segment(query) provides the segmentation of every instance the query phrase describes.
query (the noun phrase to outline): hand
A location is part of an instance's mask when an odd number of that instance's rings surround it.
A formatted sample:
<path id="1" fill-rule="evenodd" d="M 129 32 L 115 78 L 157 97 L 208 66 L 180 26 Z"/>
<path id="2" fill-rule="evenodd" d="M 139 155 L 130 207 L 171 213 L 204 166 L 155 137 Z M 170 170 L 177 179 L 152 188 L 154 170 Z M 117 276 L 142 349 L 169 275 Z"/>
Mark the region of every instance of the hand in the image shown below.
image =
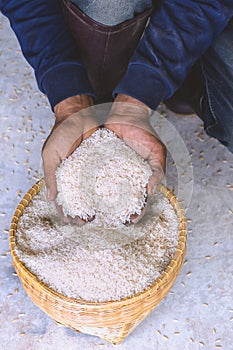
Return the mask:
<path id="1" fill-rule="evenodd" d="M 45 142 L 42 151 L 42 155 L 45 179 L 47 187 L 47 199 L 53 201 L 56 199 L 57 193 L 56 179 L 55 172 L 61 161 L 68 157 L 80 144 L 85 139 L 89 137 L 92 133 L 96 131 L 98 127 L 96 121 L 91 114 L 90 109 L 86 108 L 93 105 L 93 101 L 91 97 L 83 95 L 71 97 L 61 102 L 54 107 L 55 115 L 55 124 L 49 136 Z M 61 207 L 57 206 L 59 214 L 63 217 L 64 221 L 68 221 L 63 215 Z M 76 223 L 82 224 L 84 221 L 77 217 Z"/>
<path id="2" fill-rule="evenodd" d="M 155 192 L 156 185 L 162 180 L 165 172 L 166 162 L 166 148 L 156 136 L 149 122 L 151 112 L 150 108 L 141 102 L 129 96 L 121 94 L 122 95 L 118 95 L 111 109 L 110 114 L 105 123 L 105 127 L 115 132 L 117 136 L 124 140 L 125 143 L 133 149 L 146 160 L 149 162 L 153 173 L 149 180 L 147 191 L 149 196 Z M 144 207 L 139 217 L 136 215 L 131 216 L 131 221 L 135 223 L 141 219 L 145 212 L 145 208 Z"/>

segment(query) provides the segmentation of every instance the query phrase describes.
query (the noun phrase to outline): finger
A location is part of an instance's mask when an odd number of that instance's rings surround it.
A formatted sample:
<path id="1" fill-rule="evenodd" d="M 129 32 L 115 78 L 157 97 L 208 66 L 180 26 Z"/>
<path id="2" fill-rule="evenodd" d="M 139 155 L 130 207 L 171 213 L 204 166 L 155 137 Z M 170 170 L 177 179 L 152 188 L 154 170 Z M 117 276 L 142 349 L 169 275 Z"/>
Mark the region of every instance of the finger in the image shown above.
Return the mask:
<path id="1" fill-rule="evenodd" d="M 50 201 L 54 201 L 57 195 L 57 189 L 55 172 L 60 163 L 60 158 L 56 152 L 52 151 L 50 153 L 50 150 L 45 147 L 42 153 L 44 176 L 47 188 L 47 199 Z"/>
<path id="2" fill-rule="evenodd" d="M 156 187 L 161 181 L 164 178 L 166 166 L 166 149 L 165 147 L 158 139 L 154 138 L 154 142 L 151 148 L 149 155 L 147 159 L 149 163 L 153 173 L 149 180 L 148 187 L 148 194 L 151 195 L 155 193 Z"/>
<path id="3" fill-rule="evenodd" d="M 95 215 L 91 216 L 88 216 L 88 219 L 86 220 L 83 219 L 78 216 L 76 216 L 76 217 L 72 219 L 72 223 L 76 224 L 80 226 L 81 226 L 88 222 L 92 222 L 95 218 Z"/>
<path id="4" fill-rule="evenodd" d="M 161 182 L 164 177 L 165 173 L 164 172 L 164 168 L 156 159 L 156 163 L 154 159 L 151 163 L 149 160 L 149 163 L 153 172 L 153 173 L 149 179 L 147 190 L 148 191 L 148 195 L 151 195 L 155 193 L 157 185 Z"/>
<path id="5" fill-rule="evenodd" d="M 68 223 L 70 222 L 70 219 L 66 216 L 64 215 L 63 210 L 61 205 L 58 205 L 55 201 L 55 206 L 58 214 L 60 218 L 61 218 L 63 222 Z"/>
<path id="6" fill-rule="evenodd" d="M 59 216 L 65 224 L 66 223 L 75 224 L 79 226 L 85 225 L 86 221 L 82 219 L 78 216 L 77 216 L 74 218 L 70 217 L 69 215 L 67 216 L 64 215 L 63 209 L 61 205 L 59 205 L 55 202 L 56 209 Z"/>
<path id="7" fill-rule="evenodd" d="M 158 184 L 160 183 L 164 176 L 164 174 L 159 172 L 159 174 L 154 172 L 150 178 L 148 184 L 148 195 L 150 196 L 154 194 L 156 190 Z"/>
<path id="8" fill-rule="evenodd" d="M 135 214 L 131 215 L 130 220 L 133 224 L 135 224 L 139 222 L 144 216 L 146 212 L 147 204 L 147 202 L 144 207 L 142 209 L 140 214 Z"/>
<path id="9" fill-rule="evenodd" d="M 73 218 L 70 220 L 72 224 L 74 224 L 78 226 L 82 226 L 87 223 L 86 222 L 86 221 L 82 219 L 78 216 L 74 217 L 76 218 Z"/>
<path id="10" fill-rule="evenodd" d="M 47 187 L 47 198 L 52 201 L 56 199 L 57 194 L 56 177 L 55 175 L 57 167 L 60 165 L 61 160 L 66 158 L 69 154 L 67 156 L 67 153 L 71 147 L 71 152 L 78 146 L 81 141 L 81 137 L 83 128 L 79 118 L 76 113 L 74 116 L 67 119 L 54 128 L 50 135 L 47 139 L 43 147 L 42 152 L 43 165 L 44 171 L 44 175 Z"/>

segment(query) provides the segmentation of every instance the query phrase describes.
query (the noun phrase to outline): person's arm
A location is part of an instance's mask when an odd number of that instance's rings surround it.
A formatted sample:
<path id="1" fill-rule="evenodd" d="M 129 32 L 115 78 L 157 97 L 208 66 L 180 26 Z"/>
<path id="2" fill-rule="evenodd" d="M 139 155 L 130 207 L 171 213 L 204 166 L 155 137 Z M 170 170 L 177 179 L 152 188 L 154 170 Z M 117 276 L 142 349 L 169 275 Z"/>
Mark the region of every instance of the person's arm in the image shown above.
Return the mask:
<path id="1" fill-rule="evenodd" d="M 35 0 L 31 1 L 25 0 L 0 0 L 0 11 L 9 19 L 11 26 L 17 37 L 21 47 L 23 54 L 28 62 L 34 69 L 39 89 L 47 95 L 52 108 L 59 103 L 67 98 L 77 95 L 87 95 L 95 97 L 93 90 L 88 80 L 86 69 L 80 60 L 76 46 L 64 20 L 60 0 Z"/>
<path id="2" fill-rule="evenodd" d="M 162 178 L 165 171 L 166 157 L 166 151 L 164 146 L 156 136 L 150 126 L 147 108 L 155 109 L 161 101 L 168 99 L 183 82 L 189 70 L 196 61 L 207 49 L 218 35 L 225 27 L 233 15 L 233 0 L 224 1 L 210 0 L 205 1 L 161 0 L 152 15 L 149 23 L 129 63 L 126 74 L 113 92 L 116 101 L 116 105 L 106 122 L 106 126 L 114 131 L 151 164 L 153 174 L 149 182 L 149 194 L 153 192 L 156 185 Z M 136 110 L 138 104 L 142 112 Z M 127 105 L 123 105 L 126 100 Z"/>
<path id="3" fill-rule="evenodd" d="M 30 65 L 34 68 L 37 81 L 40 90 L 47 95 L 52 108 L 55 113 L 55 124 L 43 147 L 42 153 L 44 172 L 48 193 L 48 200 L 55 200 L 57 191 L 55 174 L 56 170 L 62 159 L 66 158 L 81 142 L 85 138 L 96 130 L 96 121 L 90 116 L 77 113 L 93 104 L 94 93 L 88 79 L 86 70 L 79 57 L 77 48 L 68 29 L 64 20 L 60 0 L 0 0 L 0 9 L 5 16 L 7 16 L 20 44 L 23 54 Z M 83 223 L 82 219 L 76 218 L 76 223 Z M 62 210 L 60 207 L 59 212 L 62 216 Z"/>
<path id="4" fill-rule="evenodd" d="M 128 66 L 127 72 L 119 84 L 114 91 L 112 95 L 123 94 L 128 95 L 141 101 L 154 110 L 161 101 L 165 100 L 172 96 L 176 89 L 180 87 L 186 76 L 188 71 L 201 55 L 206 51 L 213 41 L 221 32 L 225 27 L 233 15 L 233 0 L 208 0 L 204 1 L 190 0 L 162 0 L 152 15 L 148 26 Z"/>

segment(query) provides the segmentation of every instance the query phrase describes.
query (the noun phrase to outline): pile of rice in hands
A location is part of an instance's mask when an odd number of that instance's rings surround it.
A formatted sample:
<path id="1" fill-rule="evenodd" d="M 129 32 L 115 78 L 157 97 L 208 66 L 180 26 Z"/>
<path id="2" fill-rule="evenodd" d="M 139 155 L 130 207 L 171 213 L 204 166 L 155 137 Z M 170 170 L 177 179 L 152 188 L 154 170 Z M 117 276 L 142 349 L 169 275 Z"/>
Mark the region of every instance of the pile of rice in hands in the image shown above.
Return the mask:
<path id="1" fill-rule="evenodd" d="M 62 162 L 56 173 L 58 194 L 56 199 L 58 204 L 62 206 L 64 215 L 74 218 L 78 216 L 86 221 L 94 219 L 95 224 L 108 225 L 115 225 L 130 222 L 130 217 L 134 214 L 140 214 L 142 209 L 145 205 L 147 194 L 145 190 L 152 172 L 148 163 L 139 155 L 112 132 L 107 129 L 99 129 L 90 137 L 82 142 L 72 155 Z"/>

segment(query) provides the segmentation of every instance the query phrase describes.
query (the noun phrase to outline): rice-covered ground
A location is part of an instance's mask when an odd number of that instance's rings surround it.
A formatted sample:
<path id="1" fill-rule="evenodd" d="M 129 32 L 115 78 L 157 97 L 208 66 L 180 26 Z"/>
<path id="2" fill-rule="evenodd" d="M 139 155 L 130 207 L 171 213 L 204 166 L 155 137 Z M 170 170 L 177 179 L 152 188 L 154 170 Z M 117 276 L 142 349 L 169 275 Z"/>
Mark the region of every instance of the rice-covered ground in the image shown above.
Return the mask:
<path id="1" fill-rule="evenodd" d="M 193 179 L 189 180 L 189 195 L 193 184 L 191 200 L 187 210 L 188 228 L 187 253 L 183 267 L 172 289 L 167 296 L 153 312 L 137 327 L 119 348 L 123 350 L 164 350 L 231 349 L 233 340 L 233 307 L 232 303 L 233 267 L 233 155 L 215 140 L 210 138 L 204 134 L 202 123 L 196 116 L 188 117 L 180 117 L 169 114 L 168 119 L 180 134 L 190 155 L 193 168 Z M 60 327 L 35 305 L 26 294 L 13 268 L 9 247 L 9 227 L 12 215 L 21 197 L 41 176 L 41 162 L 40 154 L 42 145 L 52 125 L 53 117 L 46 98 L 38 91 L 32 70 L 23 58 L 17 42 L 7 20 L 0 16 L 0 120 L 1 126 L 0 141 L 0 223 L 1 227 L 0 250 L 0 350 L 64 350 L 114 349 L 112 345 L 94 336 L 76 333 L 68 328 Z M 176 191 L 178 182 L 182 182 L 188 172 L 184 168 L 177 182 L 177 171 L 174 162 L 174 146 L 168 158 L 167 185 Z"/>

